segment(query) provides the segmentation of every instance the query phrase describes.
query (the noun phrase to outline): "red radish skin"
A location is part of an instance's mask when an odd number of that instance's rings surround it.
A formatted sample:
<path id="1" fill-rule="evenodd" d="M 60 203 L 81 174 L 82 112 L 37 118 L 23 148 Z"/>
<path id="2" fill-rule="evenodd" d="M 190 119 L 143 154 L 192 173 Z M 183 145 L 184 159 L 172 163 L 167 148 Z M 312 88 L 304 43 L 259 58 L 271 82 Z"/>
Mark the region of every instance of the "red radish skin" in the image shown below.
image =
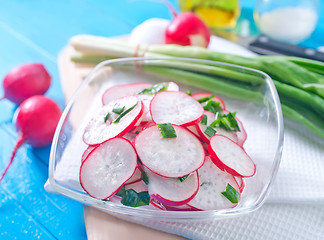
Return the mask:
<path id="1" fill-rule="evenodd" d="M 28 98 L 35 95 L 42 95 L 47 91 L 50 86 L 51 81 L 51 77 L 45 68 L 43 64 L 37 63 L 28 63 L 30 64 L 21 65 L 14 68 L 4 77 L 3 83 L 4 95 L 2 99 L 5 98 L 17 104 L 21 103 Z"/>
<path id="2" fill-rule="evenodd" d="M 87 148 L 83 153 L 81 157 L 81 163 L 85 160 L 90 153 L 96 146 L 88 146 Z"/>
<path id="3" fill-rule="evenodd" d="M 122 136 L 126 133 L 133 128 L 136 123 L 140 118 L 143 112 L 143 103 L 135 96 L 128 96 L 126 97 L 120 98 L 112 101 L 108 104 L 101 107 L 95 114 L 86 127 L 83 136 L 83 140 L 86 144 L 91 145 L 96 145 L 102 143 L 107 140 L 118 136 Z M 113 119 L 116 119 L 119 115 L 111 112 L 116 104 L 120 104 L 121 106 L 125 106 L 125 110 L 130 108 L 136 104 L 136 106 L 128 113 L 117 123 L 113 123 Z M 105 122 L 104 119 L 107 113 L 111 113 L 111 118 Z"/>
<path id="4" fill-rule="evenodd" d="M 210 39 L 210 31 L 206 25 L 198 16 L 191 12 L 187 12 L 176 15 L 167 27 L 165 33 L 165 44 L 176 44 L 185 46 L 189 45 L 194 46 L 207 47 L 209 43 Z"/>
<path id="5" fill-rule="evenodd" d="M 173 125 L 177 136 L 176 138 L 163 139 L 162 135 L 157 125 L 147 128 L 137 135 L 134 142 L 135 148 L 142 164 L 155 173 L 164 177 L 173 178 L 183 177 L 195 171 L 203 165 L 205 156 L 204 150 L 199 139 L 184 128 L 179 126 Z"/>
<path id="6" fill-rule="evenodd" d="M 133 184 L 134 183 L 138 182 L 142 180 L 141 177 L 141 172 L 138 167 L 137 167 L 134 173 L 130 179 L 126 182 L 125 181 L 125 185 Z"/>
<path id="7" fill-rule="evenodd" d="M 208 151 L 210 155 L 213 162 L 222 169 L 234 176 L 243 177 L 250 177 L 254 175 L 256 171 L 256 167 L 253 161 L 244 150 L 241 146 L 224 136 L 220 135 L 214 135 L 210 140 Z"/>
<path id="8" fill-rule="evenodd" d="M 234 176 L 234 178 L 237 183 L 239 187 L 240 193 L 242 193 L 245 187 L 245 183 L 243 178 L 241 177 Z"/>
<path id="9" fill-rule="evenodd" d="M 116 138 L 110 139 L 94 148 L 87 157 L 81 164 L 79 178 L 82 188 L 91 196 L 97 199 L 101 199 L 103 200 L 108 198 L 120 190 L 123 184 L 131 178 L 135 171 L 137 166 L 137 156 L 135 150 L 132 145 L 128 140 L 117 137 Z"/>
<path id="10" fill-rule="evenodd" d="M 145 168 L 145 171 L 147 175 L 149 180 L 148 189 L 150 196 L 163 204 L 170 206 L 178 206 L 183 205 L 187 203 L 197 194 L 199 186 L 199 180 L 197 172 L 190 174 L 182 183 L 178 178 L 173 178 L 175 179 L 162 177 Z"/>
<path id="11" fill-rule="evenodd" d="M 221 192 L 225 191 L 227 184 L 229 184 L 239 192 L 239 188 L 237 183 L 232 175 L 226 172 L 220 170 L 211 160 L 209 156 L 207 156 L 204 164 L 198 171 L 199 180 L 200 184 L 198 192 L 194 198 L 187 204 L 195 209 L 202 210 L 213 210 L 231 208 L 235 207 L 237 205 L 230 202 Z"/>
<path id="12" fill-rule="evenodd" d="M 213 96 L 212 95 L 211 93 L 207 93 L 204 92 L 200 93 L 196 93 L 191 96 L 197 100 L 205 97 Z M 220 107 L 224 110 L 226 109 L 225 105 L 223 101 L 220 97 L 216 96 L 215 95 L 212 99 L 212 101 L 219 102 L 220 102 Z"/>
<path id="13" fill-rule="evenodd" d="M 151 102 L 150 109 L 153 122 L 158 123 L 170 123 L 178 125 L 185 127 L 193 125 L 201 120 L 204 110 L 200 103 L 198 103 L 195 99 L 183 92 L 165 91 L 157 93 Z"/>
<path id="14" fill-rule="evenodd" d="M 51 144 L 57 125 L 61 116 L 62 112 L 57 104 L 52 100 L 44 96 L 40 95 L 36 95 L 27 99 L 19 106 L 17 110 L 16 127 L 19 132 L 19 138 L 15 146 L 9 163 L 5 169 L 1 176 L 0 181 L 1 182 L 12 163 L 15 156 L 16 152 L 20 146 L 26 142 L 27 143 L 34 147 L 43 147 Z"/>
<path id="15" fill-rule="evenodd" d="M 139 91 L 146 88 L 152 87 L 152 85 L 148 83 L 143 83 L 145 82 L 141 83 L 126 84 L 115 86 L 109 88 L 103 93 L 102 97 L 102 101 L 103 105 L 105 105 L 112 101 L 122 97 L 131 96 L 129 95 L 134 95 Z"/>

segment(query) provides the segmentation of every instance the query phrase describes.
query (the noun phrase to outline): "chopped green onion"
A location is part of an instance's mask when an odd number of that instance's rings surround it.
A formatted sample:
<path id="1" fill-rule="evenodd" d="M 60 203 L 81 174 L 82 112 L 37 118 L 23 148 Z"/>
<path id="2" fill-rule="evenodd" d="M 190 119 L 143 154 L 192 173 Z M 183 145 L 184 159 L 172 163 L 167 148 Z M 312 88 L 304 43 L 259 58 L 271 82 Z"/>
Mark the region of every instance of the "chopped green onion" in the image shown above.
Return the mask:
<path id="1" fill-rule="evenodd" d="M 106 116 L 105 115 L 104 119 L 105 124 L 109 118 L 111 114 L 109 111 Z"/>
<path id="2" fill-rule="evenodd" d="M 226 191 L 221 193 L 231 202 L 234 203 L 238 203 L 240 197 L 240 193 L 234 188 L 229 184 L 227 184 L 226 189 Z"/>
<path id="3" fill-rule="evenodd" d="M 125 193 L 125 186 L 123 186 L 115 195 L 120 197 L 124 197 L 123 196 Z"/>
<path id="4" fill-rule="evenodd" d="M 171 123 L 164 123 L 162 124 L 158 124 L 158 126 L 161 132 L 162 136 L 164 139 L 169 138 L 176 138 L 177 136 L 174 128 Z"/>
<path id="5" fill-rule="evenodd" d="M 161 83 L 153 85 L 152 87 L 143 89 L 136 93 L 139 94 L 144 94 L 153 95 L 161 91 L 167 90 L 168 86 L 169 83 L 165 82 L 166 83 Z"/>
<path id="6" fill-rule="evenodd" d="M 191 96 L 192 94 L 193 93 L 189 90 L 188 90 L 185 92 L 186 94 Z"/>
<path id="7" fill-rule="evenodd" d="M 140 132 L 141 131 L 136 131 L 135 134 L 139 134 Z"/>
<path id="8" fill-rule="evenodd" d="M 198 99 L 196 100 L 200 103 L 203 103 L 208 101 L 212 99 L 212 98 L 216 96 L 214 95 L 210 95 L 212 96 L 209 96 Z"/>
<path id="9" fill-rule="evenodd" d="M 201 124 L 206 125 L 207 125 L 207 115 L 204 114 L 201 121 Z"/>
<path id="10" fill-rule="evenodd" d="M 240 129 L 237 122 L 235 118 L 236 113 L 234 112 L 235 113 L 230 113 L 222 115 L 219 115 L 217 119 L 213 122 L 211 123 L 210 127 L 215 128 L 223 128 L 228 131 L 240 131 Z"/>
<path id="11" fill-rule="evenodd" d="M 212 100 L 208 100 L 208 101 L 202 104 L 204 108 L 204 110 L 209 111 L 215 114 L 218 112 L 222 112 L 223 111 L 221 107 L 220 106 L 220 102 L 216 102 Z"/>
<path id="12" fill-rule="evenodd" d="M 119 104 L 115 104 L 114 109 L 113 107 L 112 112 L 117 113 L 115 114 L 120 114 L 124 111 L 125 107 L 126 106 L 120 106 Z"/>
<path id="13" fill-rule="evenodd" d="M 129 189 L 125 191 L 123 197 L 122 195 L 121 203 L 126 206 L 134 207 L 138 207 L 142 206 L 149 205 L 150 199 L 150 195 L 149 197 L 148 191 L 145 191 L 137 193 L 136 191 L 132 189 Z"/>
<path id="14" fill-rule="evenodd" d="M 132 106 L 132 107 L 122 112 L 113 122 L 114 123 L 118 123 L 121 119 L 123 117 L 132 110 L 134 109 L 137 104 L 136 102 L 136 104 Z"/>
<path id="15" fill-rule="evenodd" d="M 215 131 L 212 127 L 208 126 L 205 131 L 204 133 L 210 137 L 216 134 L 216 129 Z"/>
<path id="16" fill-rule="evenodd" d="M 145 183 L 147 186 L 149 184 L 149 180 L 147 175 L 145 171 L 144 170 L 141 174 L 141 178 Z"/>
<path id="17" fill-rule="evenodd" d="M 188 175 L 178 178 L 181 182 L 185 181 L 188 177 L 190 175 Z"/>

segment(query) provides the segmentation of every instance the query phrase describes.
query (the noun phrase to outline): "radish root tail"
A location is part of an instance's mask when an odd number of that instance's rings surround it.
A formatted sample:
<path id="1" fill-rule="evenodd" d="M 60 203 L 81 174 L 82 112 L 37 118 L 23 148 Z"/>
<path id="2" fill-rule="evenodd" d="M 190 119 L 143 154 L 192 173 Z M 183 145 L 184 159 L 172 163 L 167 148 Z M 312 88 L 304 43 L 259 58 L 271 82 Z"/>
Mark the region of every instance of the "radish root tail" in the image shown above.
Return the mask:
<path id="1" fill-rule="evenodd" d="M 14 148 L 9 162 L 5 169 L 0 178 L 0 184 L 2 180 L 6 174 L 6 173 L 10 167 L 12 163 L 18 149 L 23 145 L 25 140 L 23 136 L 21 135 L 18 140 Z"/>

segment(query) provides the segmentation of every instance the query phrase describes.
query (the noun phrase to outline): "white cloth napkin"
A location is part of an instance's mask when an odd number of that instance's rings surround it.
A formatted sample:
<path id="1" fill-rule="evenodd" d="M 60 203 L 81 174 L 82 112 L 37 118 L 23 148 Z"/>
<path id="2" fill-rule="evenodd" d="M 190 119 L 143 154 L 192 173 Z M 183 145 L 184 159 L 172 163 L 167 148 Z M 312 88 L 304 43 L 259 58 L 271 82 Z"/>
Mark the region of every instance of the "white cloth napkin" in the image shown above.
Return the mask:
<path id="1" fill-rule="evenodd" d="M 275 183 L 265 205 L 255 212 L 239 217 L 223 220 L 217 220 L 205 222 L 164 222 L 141 219 L 137 219 L 136 222 L 159 230 L 177 234 L 193 239 L 249 239 L 253 240 L 266 239 L 324 239 L 324 140 L 317 136 L 305 127 L 297 123 L 285 119 L 285 139 L 281 164 Z M 82 150 L 86 148 L 85 144 L 79 141 L 82 137 L 82 131 L 77 131 L 70 143 L 63 154 L 62 159 L 56 166 L 55 179 L 64 185 L 78 190 L 82 190 L 79 183 L 78 178 Z M 216 51 L 229 52 L 244 56 L 253 56 L 253 53 L 235 44 L 223 39 L 213 37 L 210 47 Z M 45 188 L 49 191 L 53 190 L 47 182 Z"/>

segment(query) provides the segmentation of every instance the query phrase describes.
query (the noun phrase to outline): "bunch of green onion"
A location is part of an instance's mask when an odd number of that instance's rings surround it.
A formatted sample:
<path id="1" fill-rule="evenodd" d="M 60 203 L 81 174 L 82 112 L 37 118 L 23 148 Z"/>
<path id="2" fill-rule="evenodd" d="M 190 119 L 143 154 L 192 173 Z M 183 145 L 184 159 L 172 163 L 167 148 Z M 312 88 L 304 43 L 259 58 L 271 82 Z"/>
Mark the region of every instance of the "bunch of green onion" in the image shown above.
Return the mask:
<path id="1" fill-rule="evenodd" d="M 299 122 L 305 125 L 324 139 L 324 63 L 312 60 L 294 57 L 282 56 L 259 56 L 251 58 L 216 52 L 201 47 L 170 45 L 135 46 L 122 41 L 109 38 L 86 35 L 80 35 L 72 38 L 70 42 L 75 51 L 72 55 L 71 60 L 78 63 L 87 63 L 96 64 L 104 60 L 118 58 L 140 56 L 160 58 L 167 57 L 174 57 L 191 58 L 215 61 L 228 63 L 260 70 L 268 74 L 272 79 L 278 91 L 284 116 L 291 119 Z M 186 84 L 205 89 L 210 90 L 221 88 L 226 95 L 239 98 L 243 100 L 255 99 L 263 96 L 258 96 L 259 93 L 253 91 L 253 87 L 260 82 L 260 78 L 241 72 L 234 71 L 229 68 L 221 68 L 209 64 L 173 62 L 170 69 L 170 63 L 160 61 L 158 65 L 143 65 L 142 70 L 171 78 L 180 79 Z M 229 78 L 235 80 L 230 83 L 222 82 L 222 77 Z"/>

